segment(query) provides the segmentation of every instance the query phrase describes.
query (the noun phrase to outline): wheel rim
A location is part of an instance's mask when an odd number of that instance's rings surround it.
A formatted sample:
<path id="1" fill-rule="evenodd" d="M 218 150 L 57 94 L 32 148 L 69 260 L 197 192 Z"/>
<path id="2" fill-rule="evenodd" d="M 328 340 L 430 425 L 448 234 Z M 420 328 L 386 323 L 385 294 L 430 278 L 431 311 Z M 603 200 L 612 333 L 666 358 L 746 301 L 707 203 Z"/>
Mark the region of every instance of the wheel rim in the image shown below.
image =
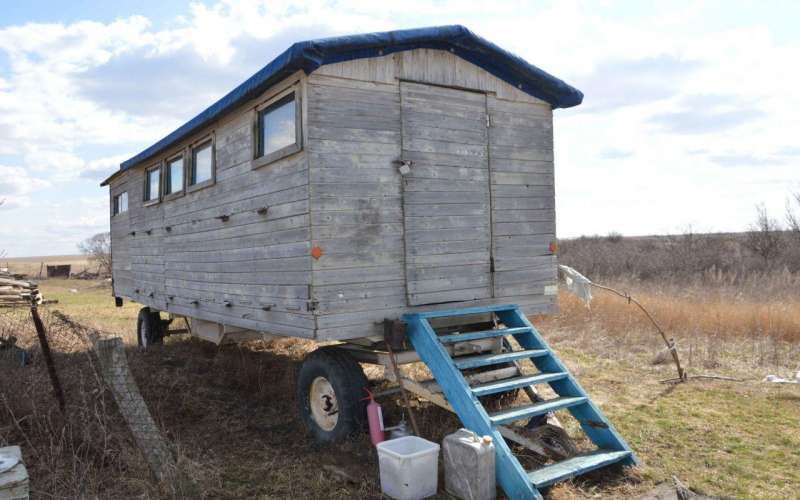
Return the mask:
<path id="1" fill-rule="evenodd" d="M 331 431 L 336 427 L 339 416 L 339 412 L 338 403 L 335 392 L 329 381 L 325 378 L 320 376 L 315 378 L 311 384 L 309 392 L 309 401 L 312 417 L 318 426 L 326 431 Z"/>

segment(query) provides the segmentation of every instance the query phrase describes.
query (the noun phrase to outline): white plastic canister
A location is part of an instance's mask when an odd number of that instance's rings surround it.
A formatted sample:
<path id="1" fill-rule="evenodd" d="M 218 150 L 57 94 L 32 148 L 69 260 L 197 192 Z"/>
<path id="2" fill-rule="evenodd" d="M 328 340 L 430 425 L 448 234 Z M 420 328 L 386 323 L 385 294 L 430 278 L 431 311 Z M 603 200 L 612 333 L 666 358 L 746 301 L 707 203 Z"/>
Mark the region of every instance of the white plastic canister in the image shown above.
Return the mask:
<path id="1" fill-rule="evenodd" d="M 495 451 L 494 444 L 490 436 L 479 437 L 476 433 L 463 428 L 443 438 L 443 455 L 445 471 L 445 488 L 448 493 L 462 500 L 492 500 L 496 498 L 495 458 Z"/>

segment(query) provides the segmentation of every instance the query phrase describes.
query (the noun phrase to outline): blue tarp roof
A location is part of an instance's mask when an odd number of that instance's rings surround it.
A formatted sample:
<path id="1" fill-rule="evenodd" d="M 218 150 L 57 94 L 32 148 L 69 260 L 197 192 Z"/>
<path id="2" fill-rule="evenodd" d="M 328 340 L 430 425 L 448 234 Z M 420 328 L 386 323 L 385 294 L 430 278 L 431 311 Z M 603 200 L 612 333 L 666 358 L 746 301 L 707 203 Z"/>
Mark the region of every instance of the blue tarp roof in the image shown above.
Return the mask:
<path id="1" fill-rule="evenodd" d="M 525 92 L 549 103 L 555 108 L 574 107 L 582 102 L 583 95 L 580 91 L 513 54 L 482 38 L 461 25 L 452 25 L 335 37 L 299 42 L 294 44 L 247 80 L 189 121 L 150 147 L 121 164 L 120 170 L 125 170 L 162 152 L 243 103 L 258 96 L 271 86 L 300 69 L 309 74 L 324 64 L 371 57 L 420 48 L 448 50 Z"/>

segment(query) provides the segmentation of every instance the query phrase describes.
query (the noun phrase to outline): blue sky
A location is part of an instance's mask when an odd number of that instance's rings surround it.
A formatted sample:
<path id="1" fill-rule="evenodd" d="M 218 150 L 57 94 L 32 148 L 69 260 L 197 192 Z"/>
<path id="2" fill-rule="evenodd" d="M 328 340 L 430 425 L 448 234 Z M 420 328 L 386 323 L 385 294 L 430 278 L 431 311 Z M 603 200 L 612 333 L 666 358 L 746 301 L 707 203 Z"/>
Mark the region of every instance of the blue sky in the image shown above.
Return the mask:
<path id="1" fill-rule="evenodd" d="M 589 1 L 474 3 L 454 0 L 389 2 L 248 0 L 215 2 L 137 1 L 12 2 L 0 0 L 0 201 L 0 248 L 12 256 L 75 253 L 78 241 L 107 228 L 108 196 L 98 184 L 122 161 L 155 142 L 262 67 L 294 41 L 331 35 L 455 23 L 461 24 L 583 90 L 586 96 L 583 106 L 555 112 L 556 192 L 559 236 L 566 237 L 615 231 L 633 235 L 682 231 L 690 225 L 697 231 L 735 231 L 747 229 L 759 202 L 780 220 L 791 192 L 800 191 L 800 120 L 795 110 L 800 108 L 800 73 L 795 62 L 800 59 L 800 2 L 615 2 Z"/>

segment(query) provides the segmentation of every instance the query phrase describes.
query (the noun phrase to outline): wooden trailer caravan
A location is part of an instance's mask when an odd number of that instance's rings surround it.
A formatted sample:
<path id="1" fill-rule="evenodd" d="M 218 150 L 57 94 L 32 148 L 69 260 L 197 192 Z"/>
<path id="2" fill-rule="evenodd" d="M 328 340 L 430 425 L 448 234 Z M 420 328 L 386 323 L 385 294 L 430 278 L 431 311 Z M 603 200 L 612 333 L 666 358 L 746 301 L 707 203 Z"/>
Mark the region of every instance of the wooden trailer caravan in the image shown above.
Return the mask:
<path id="1" fill-rule="evenodd" d="M 114 296 L 143 304 L 138 333 L 141 345 L 161 341 L 164 321 L 158 312 L 189 318 L 192 333 L 216 342 L 266 335 L 296 336 L 324 341 L 348 340 L 344 347 L 317 350 L 301 368 L 297 391 L 303 417 L 321 441 L 335 440 L 356 427 L 364 407 L 359 401 L 366 381 L 356 362 L 385 362 L 384 334 L 407 315 L 468 307 L 474 321 L 499 320 L 498 304 L 517 303 L 525 313 L 551 313 L 557 306 L 552 109 L 577 105 L 583 98 L 578 90 L 457 25 L 324 39 L 295 44 L 237 88 L 171 134 L 129 160 L 102 184 L 110 187 Z M 500 335 L 493 334 L 448 346 L 448 354 L 501 352 Z M 401 363 L 420 359 L 414 350 L 397 354 Z M 480 377 L 485 384 L 503 376 L 499 372 Z M 414 386 L 433 400 L 438 397 L 421 386 Z"/>
<path id="2" fill-rule="evenodd" d="M 159 310 L 242 329 L 323 340 L 357 338 L 383 334 L 379 321 L 419 309 L 516 302 L 528 313 L 551 313 L 556 306 L 556 276 L 552 108 L 579 104 L 581 93 L 458 26 L 331 39 L 296 44 L 250 79 L 176 131 L 122 165 L 104 184 L 110 187 L 114 294 Z"/>

